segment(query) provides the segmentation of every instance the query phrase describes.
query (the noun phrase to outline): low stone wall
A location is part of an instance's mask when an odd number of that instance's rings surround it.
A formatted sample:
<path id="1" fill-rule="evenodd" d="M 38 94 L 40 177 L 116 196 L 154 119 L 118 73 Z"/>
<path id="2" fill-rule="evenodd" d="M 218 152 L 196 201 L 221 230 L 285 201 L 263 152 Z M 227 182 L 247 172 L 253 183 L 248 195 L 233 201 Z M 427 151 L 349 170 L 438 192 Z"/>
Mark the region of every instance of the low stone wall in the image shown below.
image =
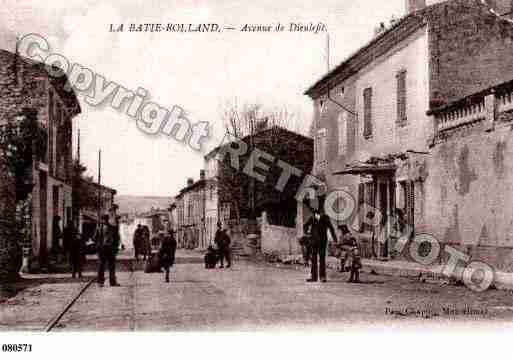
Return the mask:
<path id="1" fill-rule="evenodd" d="M 265 254 L 271 254 L 271 253 L 283 255 L 298 255 L 302 253 L 301 248 L 298 242 L 298 236 L 296 228 L 291 228 L 272 225 L 268 223 L 265 211 L 262 215 L 261 228 L 261 251 Z"/>

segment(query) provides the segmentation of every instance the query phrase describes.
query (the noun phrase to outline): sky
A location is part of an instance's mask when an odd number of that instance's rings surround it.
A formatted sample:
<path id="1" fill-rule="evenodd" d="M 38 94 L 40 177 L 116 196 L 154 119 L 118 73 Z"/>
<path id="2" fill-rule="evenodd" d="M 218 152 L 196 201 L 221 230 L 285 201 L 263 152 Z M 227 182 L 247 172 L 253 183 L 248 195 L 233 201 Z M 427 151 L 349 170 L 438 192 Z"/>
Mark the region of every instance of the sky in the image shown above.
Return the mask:
<path id="1" fill-rule="evenodd" d="M 81 64 L 129 89 L 146 88 L 152 100 L 170 109 L 175 105 L 185 108 L 192 122 L 209 121 L 211 133 L 202 151 L 195 151 L 172 138 L 161 135 L 148 135 L 141 132 L 131 118 L 106 106 L 99 108 L 92 107 L 79 98 L 83 112 L 74 119 L 74 143 L 80 127 L 81 139 L 81 158 L 91 175 L 96 176 L 98 151 L 102 149 L 102 183 L 118 190 L 118 194 L 173 196 L 184 186 L 188 177 L 198 178 L 204 155 L 221 141 L 224 129 L 220 114 L 226 104 L 235 100 L 239 103 L 258 103 L 268 107 L 284 107 L 297 114 L 301 129 L 307 129 L 311 122 L 313 105 L 303 92 L 326 72 L 326 33 L 248 33 L 237 31 L 224 31 L 220 33 L 109 33 L 110 24 L 153 23 L 212 23 L 239 28 L 246 24 L 309 23 L 325 22 L 330 36 L 330 64 L 336 65 L 371 39 L 376 25 L 404 15 L 404 0 L 362 0 L 358 1 L 336 0 L 313 1 L 271 0 L 238 1 L 234 0 L 187 0 L 149 1 L 131 0 L 105 2 L 97 0 L 52 0 L 51 5 L 46 1 L 2 0 L 0 11 L 0 48 L 14 50 L 16 36 L 34 32 L 43 35 L 48 41 L 53 51 L 64 55 L 72 62 Z"/>

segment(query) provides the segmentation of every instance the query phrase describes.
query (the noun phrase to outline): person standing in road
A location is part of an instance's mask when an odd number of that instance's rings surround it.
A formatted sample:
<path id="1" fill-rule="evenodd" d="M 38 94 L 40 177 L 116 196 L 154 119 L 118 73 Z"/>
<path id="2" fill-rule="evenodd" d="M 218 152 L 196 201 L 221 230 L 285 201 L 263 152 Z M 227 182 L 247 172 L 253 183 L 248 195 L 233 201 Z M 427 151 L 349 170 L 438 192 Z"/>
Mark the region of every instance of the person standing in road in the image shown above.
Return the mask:
<path id="1" fill-rule="evenodd" d="M 346 266 L 346 262 L 352 249 L 352 234 L 349 228 L 346 224 L 341 224 L 338 228 L 340 232 L 339 244 L 340 254 L 339 252 L 340 260 L 340 265 L 339 272 L 345 272 Z"/>
<path id="2" fill-rule="evenodd" d="M 72 278 L 75 278 L 78 273 L 78 278 L 82 278 L 82 269 L 84 260 L 85 252 L 85 244 L 83 239 L 81 235 L 74 230 L 72 241 L 70 245 L 70 258 L 72 273 Z"/>
<path id="3" fill-rule="evenodd" d="M 159 258 L 159 266 L 165 270 L 165 280 L 168 284 L 170 281 L 169 277 L 170 271 L 170 267 L 174 266 L 177 243 L 175 239 L 174 232 L 170 232 L 169 234 L 164 236 L 160 242 L 160 246 L 158 254 Z"/>
<path id="4" fill-rule="evenodd" d="M 142 248 L 143 238 L 142 228 L 141 224 L 138 224 L 137 227 L 134 232 L 133 239 L 134 254 L 136 262 L 140 261 L 139 260 L 139 256 L 142 252 Z"/>
<path id="5" fill-rule="evenodd" d="M 224 238 L 222 242 L 223 246 L 222 253 L 227 263 L 227 268 L 230 268 L 232 264 L 231 251 L 231 239 L 227 232 L 227 228 L 223 228 L 223 236 Z"/>
<path id="6" fill-rule="evenodd" d="M 109 222 L 109 215 L 103 215 L 98 229 L 96 238 L 98 258 L 99 259 L 98 276 L 97 280 L 100 287 L 104 287 L 105 277 L 105 270 L 108 266 L 109 274 L 109 280 L 110 286 L 119 286 L 116 279 L 115 268 L 116 253 L 115 242 L 116 240 L 113 228 Z"/>
<path id="7" fill-rule="evenodd" d="M 350 272 L 350 277 L 348 281 L 350 283 L 360 283 L 359 276 L 359 272 L 362 267 L 361 257 L 360 252 L 356 238 L 352 237 L 350 238 L 351 245 L 351 249 L 349 253 L 349 258 L 350 265 L 348 265 Z"/>
<path id="8" fill-rule="evenodd" d="M 220 268 L 224 268 L 224 260 L 226 259 L 227 264 L 227 268 L 231 267 L 231 252 L 230 248 L 231 240 L 227 233 L 226 229 L 222 228 L 222 224 L 219 222 L 217 225 L 218 228 L 216 232 L 214 241 L 217 246 L 219 254 L 220 262 Z"/>
<path id="9" fill-rule="evenodd" d="M 224 268 L 224 256 L 222 252 L 223 232 L 222 226 L 221 222 L 217 222 L 217 229 L 215 234 L 214 243 L 215 243 L 217 247 L 217 251 L 220 263 L 220 268 Z"/>
<path id="10" fill-rule="evenodd" d="M 142 250 L 143 258 L 144 261 L 151 258 L 151 254 L 152 250 L 151 251 L 150 231 L 148 227 L 149 226 L 144 225 L 141 230 L 142 236 L 141 242 L 142 242 L 141 246 Z"/>
<path id="11" fill-rule="evenodd" d="M 314 215 L 304 224 L 304 233 L 310 233 L 311 237 L 311 276 L 306 282 L 317 282 L 320 276 L 321 282 L 326 282 L 326 254 L 328 238 L 327 232 L 329 231 L 334 241 L 337 242 L 335 231 L 328 216 L 324 213 L 322 204 L 319 209 L 312 209 Z"/>
<path id="12" fill-rule="evenodd" d="M 62 234 L 63 240 L 63 249 L 65 260 L 65 262 L 71 265 L 71 246 L 74 240 L 74 236 L 76 235 L 76 231 L 72 221 L 69 221 L 64 229 Z"/>
<path id="13" fill-rule="evenodd" d="M 59 261 L 59 257 L 62 251 L 60 245 L 60 241 L 62 237 L 62 232 L 60 226 L 61 217 L 57 215 L 56 214 L 53 218 L 52 225 L 52 247 L 51 251 L 53 255 L 55 262 L 58 263 Z"/>

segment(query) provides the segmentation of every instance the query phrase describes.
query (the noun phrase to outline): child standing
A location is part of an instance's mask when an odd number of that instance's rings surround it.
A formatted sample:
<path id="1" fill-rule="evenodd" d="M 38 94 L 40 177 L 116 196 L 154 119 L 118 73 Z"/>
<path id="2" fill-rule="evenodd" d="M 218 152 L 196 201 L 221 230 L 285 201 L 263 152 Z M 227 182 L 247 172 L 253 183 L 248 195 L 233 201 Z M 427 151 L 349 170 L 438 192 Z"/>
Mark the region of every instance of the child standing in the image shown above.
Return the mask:
<path id="1" fill-rule="evenodd" d="M 350 272 L 350 278 L 347 282 L 354 283 L 359 283 L 359 271 L 362 267 L 360 251 L 359 250 L 356 239 L 352 236 L 350 240 L 351 242 L 351 248 L 348 253 L 348 257 L 346 263 Z"/>

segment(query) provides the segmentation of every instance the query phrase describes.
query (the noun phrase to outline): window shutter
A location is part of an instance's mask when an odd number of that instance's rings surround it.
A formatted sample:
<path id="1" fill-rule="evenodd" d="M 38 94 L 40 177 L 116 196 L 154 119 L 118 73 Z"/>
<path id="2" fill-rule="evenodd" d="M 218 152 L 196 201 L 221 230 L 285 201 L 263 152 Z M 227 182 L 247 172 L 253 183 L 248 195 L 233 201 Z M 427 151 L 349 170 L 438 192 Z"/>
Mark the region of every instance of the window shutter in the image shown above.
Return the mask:
<path id="1" fill-rule="evenodd" d="M 414 207 L 415 203 L 414 198 L 415 197 L 414 192 L 414 182 L 412 181 L 407 181 L 406 186 L 406 218 L 408 223 L 411 227 L 413 230 L 414 226 Z"/>
<path id="2" fill-rule="evenodd" d="M 401 71 L 396 75 L 397 81 L 397 122 L 403 124 L 407 120 L 406 109 L 406 102 L 407 98 L 406 93 L 406 71 Z"/>
<path id="3" fill-rule="evenodd" d="M 365 138 L 368 138 L 372 136 L 372 88 L 366 88 L 364 91 L 364 129 L 363 134 Z"/>
<path id="4" fill-rule="evenodd" d="M 345 155 L 347 151 L 346 147 L 347 143 L 347 125 L 348 127 L 347 120 L 347 112 L 343 111 L 339 114 L 337 123 L 338 125 L 338 155 L 341 156 Z"/>

